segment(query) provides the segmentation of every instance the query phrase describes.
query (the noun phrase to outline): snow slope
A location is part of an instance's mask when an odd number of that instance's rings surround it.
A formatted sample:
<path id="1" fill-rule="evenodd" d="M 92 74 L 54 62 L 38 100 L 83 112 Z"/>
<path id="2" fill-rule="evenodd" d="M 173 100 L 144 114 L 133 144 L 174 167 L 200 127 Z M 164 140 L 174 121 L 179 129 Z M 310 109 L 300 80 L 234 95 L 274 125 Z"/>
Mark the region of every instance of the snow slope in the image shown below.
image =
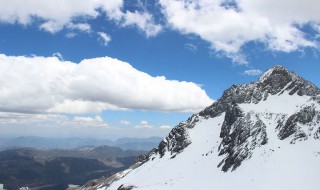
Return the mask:
<path id="1" fill-rule="evenodd" d="M 261 114 L 264 119 L 265 123 L 268 123 L 267 130 L 269 142 L 264 146 L 256 149 L 251 159 L 245 162 L 233 172 L 223 172 L 217 166 L 221 162 L 221 158 L 218 154 L 218 148 L 221 141 L 219 137 L 220 127 L 224 119 L 224 115 L 199 122 L 195 127 L 189 130 L 189 136 L 192 142 L 187 148 L 173 159 L 170 159 L 170 154 L 168 151 L 161 159 L 158 154 L 153 161 L 149 161 L 131 172 L 126 177 L 115 182 L 109 188 L 99 188 L 102 190 L 106 189 L 115 190 L 123 184 L 133 185 L 140 190 L 177 190 L 182 189 L 187 190 L 215 188 L 221 190 L 229 190 L 233 189 L 244 190 L 285 190 L 283 189 L 298 190 L 304 189 L 313 190 L 319 190 L 320 186 L 318 183 L 318 174 L 320 170 L 320 141 L 313 139 L 295 144 L 291 144 L 286 140 L 282 141 L 277 138 L 277 134 L 275 128 L 277 125 L 277 114 L 273 114 L 269 118 L 267 115 Z"/>

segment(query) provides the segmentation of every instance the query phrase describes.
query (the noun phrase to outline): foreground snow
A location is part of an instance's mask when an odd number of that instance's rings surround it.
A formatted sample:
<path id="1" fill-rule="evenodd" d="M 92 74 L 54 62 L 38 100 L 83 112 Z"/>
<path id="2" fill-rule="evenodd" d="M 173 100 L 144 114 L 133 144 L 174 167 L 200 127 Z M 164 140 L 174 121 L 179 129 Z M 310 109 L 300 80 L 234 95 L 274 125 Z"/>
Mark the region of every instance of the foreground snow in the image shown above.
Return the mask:
<path id="1" fill-rule="evenodd" d="M 296 144 L 292 144 L 287 140 L 282 141 L 278 139 L 274 129 L 277 119 L 272 117 L 268 119 L 268 133 L 269 143 L 262 147 L 256 149 L 250 161 L 244 163 L 236 170 L 232 172 L 223 172 L 217 167 L 222 158 L 218 154 L 218 147 L 221 141 L 219 137 L 220 127 L 224 118 L 224 114 L 219 117 L 200 121 L 194 128 L 189 130 L 189 135 L 192 142 L 184 151 L 171 160 L 168 152 L 163 158 L 157 157 L 152 161 L 147 162 L 143 165 L 129 173 L 126 177 L 115 182 L 107 189 L 116 190 L 121 184 L 131 184 L 135 186 L 140 190 L 173 190 L 182 189 L 187 190 L 215 188 L 222 190 L 229 190 L 233 189 L 244 190 L 285 190 L 283 189 L 298 190 L 304 189 L 313 190 L 317 190 L 320 188 L 318 184 L 318 174 L 320 170 L 320 144 L 318 140 L 313 140 L 303 141 Z M 277 113 L 272 115 L 277 118 Z M 99 188 L 103 190 L 106 188 Z"/>

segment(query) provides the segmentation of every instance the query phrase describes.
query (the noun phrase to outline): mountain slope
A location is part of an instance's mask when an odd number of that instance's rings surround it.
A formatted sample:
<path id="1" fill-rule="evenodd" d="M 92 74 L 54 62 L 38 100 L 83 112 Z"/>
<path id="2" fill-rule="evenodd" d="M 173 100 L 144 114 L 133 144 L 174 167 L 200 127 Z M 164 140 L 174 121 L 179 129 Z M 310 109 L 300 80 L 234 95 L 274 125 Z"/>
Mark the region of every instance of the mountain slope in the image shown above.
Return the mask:
<path id="1" fill-rule="evenodd" d="M 182 122 L 172 130 L 166 138 L 151 152 L 130 168 L 109 178 L 103 178 L 81 188 L 83 189 L 162 189 L 211 189 L 216 188 L 220 190 L 241 189 L 251 190 L 290 189 L 303 189 L 314 190 L 319 189 L 318 182 L 318 171 L 320 171 L 320 89 L 311 83 L 281 66 L 274 66 L 262 75 L 257 82 L 241 85 L 234 85 L 225 91 L 220 99 L 199 113 L 190 117 L 186 122 Z"/>

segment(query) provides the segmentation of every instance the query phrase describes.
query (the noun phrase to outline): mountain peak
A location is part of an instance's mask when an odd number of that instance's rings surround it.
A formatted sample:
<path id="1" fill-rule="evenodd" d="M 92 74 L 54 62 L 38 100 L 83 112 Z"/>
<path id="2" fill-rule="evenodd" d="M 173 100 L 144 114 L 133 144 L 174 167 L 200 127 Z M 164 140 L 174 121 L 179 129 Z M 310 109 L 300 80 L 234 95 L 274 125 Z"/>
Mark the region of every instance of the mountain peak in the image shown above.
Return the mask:
<path id="1" fill-rule="evenodd" d="M 271 78 L 272 78 L 280 76 L 278 75 L 285 76 L 291 79 L 299 77 L 298 75 L 291 71 L 290 71 L 284 67 L 280 65 L 275 65 L 269 69 L 260 77 L 258 81 L 261 82 L 263 82 Z"/>
<path id="2" fill-rule="evenodd" d="M 298 94 L 299 96 L 303 96 L 305 95 L 310 96 L 314 96 L 318 94 L 320 94 L 320 92 L 319 88 L 315 86 L 315 85 L 304 79 L 295 73 L 291 71 L 280 65 L 276 65 L 266 71 L 259 79 L 256 83 L 261 83 L 263 87 L 264 86 L 271 90 L 271 94 L 283 93 L 284 91 L 288 91 L 289 95 Z"/>

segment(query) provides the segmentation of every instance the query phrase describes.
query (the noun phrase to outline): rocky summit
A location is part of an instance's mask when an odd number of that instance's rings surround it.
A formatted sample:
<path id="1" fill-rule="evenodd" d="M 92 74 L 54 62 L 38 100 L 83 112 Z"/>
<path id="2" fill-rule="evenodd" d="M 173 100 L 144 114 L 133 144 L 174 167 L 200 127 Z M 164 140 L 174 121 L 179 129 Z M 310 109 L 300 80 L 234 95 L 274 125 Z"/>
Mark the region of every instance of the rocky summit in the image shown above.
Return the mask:
<path id="1" fill-rule="evenodd" d="M 89 182 L 79 189 L 109 189 L 113 190 L 136 189 L 217 189 L 221 190 L 240 189 L 252 190 L 303 189 L 314 190 L 319 189 L 318 182 L 318 172 L 320 168 L 320 89 L 310 82 L 281 66 L 277 65 L 267 71 L 255 82 L 248 84 L 234 85 L 225 90 L 221 98 L 197 114 L 192 115 L 188 120 L 177 125 L 160 144 L 146 155 L 140 156 L 135 165 L 124 171 L 116 174 L 110 178 L 103 178 Z"/>

